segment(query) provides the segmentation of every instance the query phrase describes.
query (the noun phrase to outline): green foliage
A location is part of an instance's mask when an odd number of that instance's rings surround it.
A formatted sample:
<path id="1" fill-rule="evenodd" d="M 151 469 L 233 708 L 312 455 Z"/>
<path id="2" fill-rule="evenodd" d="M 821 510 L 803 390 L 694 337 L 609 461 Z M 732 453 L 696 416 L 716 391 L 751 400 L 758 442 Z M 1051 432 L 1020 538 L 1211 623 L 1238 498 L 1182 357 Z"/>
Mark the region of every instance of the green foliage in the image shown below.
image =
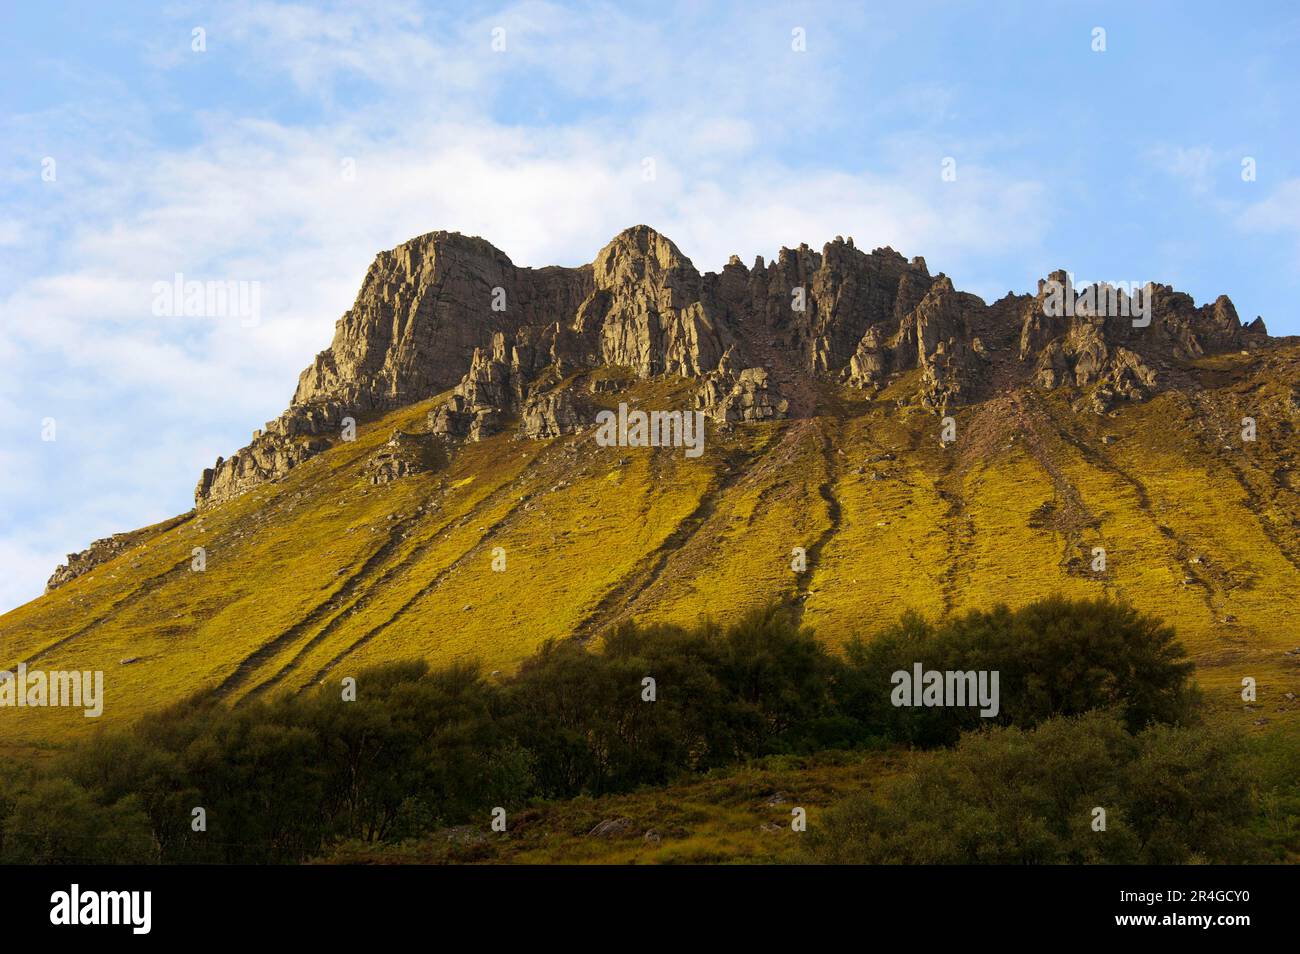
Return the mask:
<path id="1" fill-rule="evenodd" d="M 67 863 L 92 864 L 149 863 L 158 860 L 158 850 L 147 818 L 137 796 L 129 796 L 108 805 L 99 805 L 89 793 L 67 778 L 41 778 L 13 799 L 4 822 L 4 840 L 0 863 L 51 864 Z"/>
<path id="2" fill-rule="evenodd" d="M 1257 844 L 1247 830 L 1255 809 L 1242 739 L 1214 729 L 1156 726 L 1131 736 L 1118 712 L 1096 712 L 1072 718 L 1055 717 L 1030 730 L 1004 726 L 966 735 L 956 748 L 929 754 L 880 798 L 856 797 L 832 808 L 810 835 L 810 851 L 817 860 L 833 863 L 994 863 L 998 864 L 1235 862 L 1257 860 Z M 1097 807 L 1105 810 L 1105 831 L 1094 830 Z"/>
<path id="3" fill-rule="evenodd" d="M 995 721 L 1004 725 L 1031 726 L 1053 716 L 1077 714 L 1100 708 L 1117 708 L 1131 733 L 1153 723 L 1183 724 L 1193 717 L 1196 700 L 1190 677 L 1193 669 L 1172 629 L 1126 605 L 1105 600 L 1071 601 L 1055 595 L 1014 611 L 1002 605 L 988 611 L 974 611 L 934 625 L 911 613 L 871 641 L 854 640 L 846 648 L 851 676 L 843 691 L 845 709 L 865 723 L 882 726 L 889 737 L 924 746 L 953 744 L 962 732 L 988 724 L 974 708 L 895 708 L 888 694 L 890 673 L 921 663 L 926 670 L 953 671 L 990 670 L 999 672 L 1000 710 Z"/>
<path id="4" fill-rule="evenodd" d="M 492 807 L 520 810 L 531 800 L 626 792 L 755 759 L 888 744 L 945 745 L 984 723 L 974 709 L 894 708 L 889 675 L 920 661 L 928 669 L 990 669 L 1002 672 L 1000 722 L 1019 727 L 1045 726 L 1038 735 L 982 733 L 967 737 L 949 770 L 971 797 L 958 805 L 939 791 L 954 781 L 937 768 L 917 780 L 916 824 L 933 856 L 979 860 L 1095 860 L 1099 843 L 1075 823 L 1080 800 L 1117 805 L 1111 855 L 1177 859 L 1197 851 L 1231 852 L 1215 834 L 1220 820 L 1244 817 L 1232 783 L 1184 772 L 1178 758 L 1209 758 L 1174 730 L 1129 734 L 1152 723 L 1181 723 L 1189 714 L 1188 668 L 1168 628 L 1121 605 L 1051 599 L 1014 612 L 1003 607 L 934 625 L 909 615 L 872 641 L 852 644 L 843 656 L 833 654 L 779 606 L 753 612 L 729 626 L 622 625 L 607 635 L 599 653 L 571 641 L 547 643 L 511 677 L 487 679 L 472 665 L 431 671 L 423 661 L 394 663 L 356 673 L 356 701 L 346 701 L 334 681 L 302 693 L 230 706 L 199 697 L 147 716 L 127 731 L 107 732 L 69 751 L 30 779 L 11 772 L 0 778 L 0 848 L 11 861 L 95 857 L 83 833 L 114 824 L 113 858 L 157 857 L 168 862 L 295 862 L 318 854 L 332 844 L 394 842 L 441 827 L 486 820 Z M 860 826 L 895 806 L 842 820 L 859 842 L 891 858 L 905 849 Z M 1121 721 L 1096 721 L 1085 738 L 1052 717 L 1112 707 Z M 1117 759 L 1134 767 L 1131 778 L 1105 768 Z M 206 831 L 191 828 L 196 807 L 206 811 Z M 1011 834 L 989 841 L 977 834 L 986 828 Z"/>
<path id="5" fill-rule="evenodd" d="M 1251 828 L 1272 861 L 1300 862 L 1300 729 L 1294 726 L 1283 726 L 1265 735 L 1251 738 L 1248 749 L 1251 778 L 1261 807 Z"/>

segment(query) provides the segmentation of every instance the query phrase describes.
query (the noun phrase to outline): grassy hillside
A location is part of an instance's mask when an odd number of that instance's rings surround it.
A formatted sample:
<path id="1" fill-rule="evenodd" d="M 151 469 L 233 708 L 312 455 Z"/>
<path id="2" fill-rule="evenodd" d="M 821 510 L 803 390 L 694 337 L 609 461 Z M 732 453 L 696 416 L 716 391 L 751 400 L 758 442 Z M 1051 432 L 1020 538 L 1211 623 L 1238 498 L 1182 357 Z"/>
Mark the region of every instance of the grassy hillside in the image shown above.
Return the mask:
<path id="1" fill-rule="evenodd" d="M 329 863 L 403 864 L 456 863 L 580 864 L 653 864 L 788 863 L 806 860 L 802 833 L 792 830 L 792 809 L 804 808 L 810 826 L 818 823 L 822 811 L 849 795 L 875 791 L 895 776 L 906 755 L 856 752 L 807 757 L 777 756 L 708 778 L 630 794 L 542 803 L 508 816 L 506 833 L 493 833 L 487 824 L 446 829 L 434 836 L 387 846 L 357 843 L 339 845 L 324 860 Z"/>
<path id="2" fill-rule="evenodd" d="M 1047 593 L 1117 595 L 1173 624 L 1194 659 L 1210 712 L 1245 727 L 1296 720 L 1300 711 L 1300 638 L 1292 620 L 1300 601 L 1300 498 L 1292 469 L 1296 447 L 1295 386 L 1263 357 L 1242 355 L 1203 361 L 1198 385 L 1102 416 L 1071 411 L 1066 394 L 1013 393 L 957 413 L 958 441 L 944 448 L 935 415 L 895 402 L 907 381 L 875 396 L 825 385 L 816 417 L 709 432 L 704 457 L 690 461 L 679 450 L 599 448 L 589 432 L 536 443 L 504 434 L 459 448 L 441 469 L 372 486 L 365 464 L 396 430 L 419 430 L 433 400 L 361 423 L 357 436 L 236 500 L 138 533 L 140 543 L 97 569 L 0 618 L 0 668 L 105 669 L 105 723 L 125 720 L 199 690 L 215 690 L 232 702 L 273 689 L 295 689 L 388 659 L 424 656 L 436 665 L 468 659 L 507 672 L 546 638 L 594 639 L 619 618 L 689 622 L 705 614 L 724 621 L 775 599 L 801 606 L 803 619 L 833 644 L 872 631 L 910 607 L 930 616 L 1003 602 L 1019 606 Z M 56 746 L 95 727 L 79 710 L 13 709 L 0 711 L 0 747 L 12 750 Z M 684 399 L 673 382 L 651 381 L 605 399 L 661 407 Z M 1244 414 L 1258 418 L 1258 441 L 1242 443 L 1237 423 Z M 1259 703 L 1245 707 L 1238 693 L 1246 675 L 1259 682 Z M 194 547 L 206 549 L 206 571 L 190 570 Z M 1106 549 L 1106 571 L 1091 570 L 1093 547 Z M 790 569 L 795 547 L 806 551 L 806 572 Z M 505 549 L 506 571 L 493 572 L 493 550 Z"/>
<path id="3" fill-rule="evenodd" d="M 772 756 L 703 778 L 684 778 L 672 785 L 625 794 L 541 802 L 509 814 L 505 833 L 493 831 L 487 822 L 443 829 L 431 835 L 388 845 L 351 841 L 335 846 L 320 861 L 335 864 L 779 864 L 825 860 L 827 846 L 833 856 L 843 844 L 825 845 L 827 838 L 839 840 L 852 832 L 836 826 L 836 815 L 867 798 L 923 813 L 908 785 L 919 773 L 954 760 L 952 754 L 894 750 L 889 751 L 828 752 L 813 756 Z M 1272 727 L 1253 740 L 1247 751 L 1253 784 L 1264 793 L 1261 813 L 1249 830 L 1274 850 L 1270 860 L 1293 864 L 1298 862 L 1294 764 L 1300 726 Z M 1024 814 L 1025 777 L 1018 772 L 1014 795 L 987 779 L 985 797 L 1017 820 Z M 805 810 L 806 831 L 792 829 L 793 809 Z M 915 842 L 925 844 L 935 833 L 916 832 Z M 967 791 L 955 796 L 978 804 Z M 953 818 L 937 822 L 946 830 Z M 889 828 L 903 827 L 896 817 Z"/>

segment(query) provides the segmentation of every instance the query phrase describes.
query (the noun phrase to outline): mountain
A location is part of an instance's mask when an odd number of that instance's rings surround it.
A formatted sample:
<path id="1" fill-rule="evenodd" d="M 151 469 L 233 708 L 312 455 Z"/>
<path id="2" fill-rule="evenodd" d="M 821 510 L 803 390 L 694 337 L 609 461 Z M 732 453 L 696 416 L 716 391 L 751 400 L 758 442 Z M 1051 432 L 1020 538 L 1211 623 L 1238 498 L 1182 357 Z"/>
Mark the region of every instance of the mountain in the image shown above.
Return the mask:
<path id="1" fill-rule="evenodd" d="M 1016 605 L 1050 592 L 1121 597 L 1172 622 L 1191 651 L 1211 709 L 1243 723 L 1296 719 L 1300 641 L 1288 624 L 1300 597 L 1300 499 L 1295 468 L 1300 402 L 1300 340 L 1269 337 L 1261 319 L 1244 326 L 1227 296 L 1202 306 L 1166 285 L 1070 290 L 1066 272 L 1049 274 L 1033 292 L 986 303 L 889 248 L 864 253 L 847 239 L 701 274 L 667 237 L 641 225 L 620 233 L 582 268 L 521 268 L 483 239 L 435 231 L 378 255 L 330 344 L 301 375 L 289 409 L 200 476 L 191 513 L 97 542 L 54 572 L 45 596 L 0 617 L 0 668 L 105 669 L 105 720 L 123 719 L 204 689 L 231 700 L 345 676 L 379 660 L 417 656 L 509 669 L 546 639 L 594 640 L 620 618 L 691 621 L 706 613 L 723 621 L 764 602 L 786 601 L 829 643 L 874 630 L 910 608 L 931 616 L 1003 601 Z M 0 746 L 44 745 L 95 725 L 78 711 L 42 709 L 0 719 Z M 626 446 L 636 411 L 688 412 L 655 420 L 678 439 L 697 411 L 706 423 L 699 456 L 688 446 Z M 1258 680 L 1258 703 L 1242 705 L 1244 677 Z M 600 439 L 610 417 L 622 447 Z"/>

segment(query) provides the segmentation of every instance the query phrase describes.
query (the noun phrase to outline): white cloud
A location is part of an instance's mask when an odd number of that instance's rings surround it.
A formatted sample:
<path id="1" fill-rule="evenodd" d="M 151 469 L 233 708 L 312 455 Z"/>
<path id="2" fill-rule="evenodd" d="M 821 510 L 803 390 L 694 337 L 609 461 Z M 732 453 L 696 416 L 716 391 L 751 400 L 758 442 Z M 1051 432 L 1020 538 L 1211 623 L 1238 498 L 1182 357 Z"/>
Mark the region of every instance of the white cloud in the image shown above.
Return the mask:
<path id="1" fill-rule="evenodd" d="M 1156 164 L 1166 172 L 1183 180 L 1194 194 L 1204 194 L 1210 192 L 1213 185 L 1213 165 L 1220 159 L 1209 146 L 1199 145 L 1190 147 L 1176 146 L 1160 146 L 1151 151 L 1151 157 Z"/>
<path id="2" fill-rule="evenodd" d="M 1300 179 L 1291 179 L 1283 182 L 1266 197 L 1247 206 L 1238 217 L 1237 221 L 1242 230 L 1265 232 L 1290 232 L 1300 236 Z"/>
<path id="3" fill-rule="evenodd" d="M 142 144 L 97 153 L 75 190 L 41 192 L 40 221 L 67 223 L 49 247 L 55 266 L 0 294 L 0 356 L 9 372 L 0 384 L 0 446 L 26 463 L 0 486 L 4 541 L 0 549 L 0 609 L 37 595 L 58 559 L 98 537 L 143 525 L 187 508 L 200 467 L 246 443 L 251 431 L 286 407 L 300 370 L 325 346 L 375 253 L 435 228 L 483 235 L 522 265 L 584 264 L 620 229 L 644 221 L 673 238 L 701 270 L 721 268 L 729 255 L 773 257 L 780 246 L 853 235 L 862 249 L 887 244 L 960 278 L 1000 251 L 1035 248 L 1045 229 L 1041 188 L 981 166 L 977 146 L 965 149 L 958 183 L 940 183 L 936 159 L 952 147 L 917 138 L 894 166 L 846 171 L 844 161 L 794 165 L 771 158 L 772 137 L 800 135 L 780 114 L 816 121 L 807 86 L 821 69 L 817 59 L 791 60 L 785 23 L 756 21 L 732 40 L 772 46 L 757 58 L 765 78 L 751 89 L 741 75 L 667 46 L 654 27 L 638 27 L 611 7 L 593 29 L 532 2 L 506 11 L 510 62 L 462 48 L 465 35 L 489 41 L 488 20 L 441 30 L 401 4 L 388 17 L 255 4 L 223 8 L 209 27 L 210 56 L 235 43 L 306 90 L 327 91 L 354 75 L 385 88 L 384 108 L 331 109 L 329 122 L 298 126 L 216 113 L 199 117 L 200 142 L 182 148 Z M 637 108 L 529 128 L 431 97 L 430 88 L 494 90 L 501 70 L 540 70 L 543 79 L 578 93 L 604 82 Z M 152 316 L 151 286 L 178 273 L 201 280 L 252 280 L 263 284 L 262 324 Z M 61 422 L 57 447 L 39 444 L 39 420 L 49 413 Z M 31 216 L 0 220 L 0 238 L 38 227 Z M 657 179 L 642 181 L 642 158 L 656 156 Z M 356 180 L 344 181 L 342 158 L 355 158 Z M 810 52 L 835 38 L 813 32 Z M 111 130 L 115 143 L 132 131 Z"/>
<path id="4" fill-rule="evenodd" d="M 1289 241 L 1284 247 L 1293 268 L 1300 267 L 1300 178 L 1293 178 L 1282 182 L 1262 199 L 1246 206 L 1235 218 L 1235 226 L 1244 234 L 1280 235 Z"/>

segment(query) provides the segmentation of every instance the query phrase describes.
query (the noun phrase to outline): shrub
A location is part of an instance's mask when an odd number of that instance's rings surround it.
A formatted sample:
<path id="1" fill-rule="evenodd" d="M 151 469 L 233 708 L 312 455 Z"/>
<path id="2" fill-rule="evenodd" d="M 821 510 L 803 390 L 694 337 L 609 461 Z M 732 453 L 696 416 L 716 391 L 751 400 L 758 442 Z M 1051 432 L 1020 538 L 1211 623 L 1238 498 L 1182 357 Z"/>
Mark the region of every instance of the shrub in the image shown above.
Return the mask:
<path id="1" fill-rule="evenodd" d="M 928 670 L 998 669 L 1002 701 L 997 723 L 1026 729 L 1043 723 L 1042 735 L 977 733 L 916 780 L 917 807 L 864 805 L 840 821 L 854 850 L 885 858 L 920 857 L 996 860 L 1091 859 L 1104 845 L 1078 825 L 1077 802 L 1091 798 L 1117 805 L 1106 857 L 1178 858 L 1199 851 L 1230 852 L 1215 834 L 1221 818 L 1235 824 L 1243 810 L 1234 784 L 1186 773 L 1178 758 L 1196 755 L 1183 734 L 1133 733 L 1153 724 L 1186 722 L 1192 710 L 1189 670 L 1171 629 L 1120 604 L 1050 598 L 1013 612 L 1004 606 L 933 624 L 909 614 L 870 641 L 853 641 L 843 655 L 832 654 L 780 606 L 752 612 L 726 628 L 706 622 L 694 627 L 622 625 L 608 634 L 599 653 L 571 641 L 547 643 L 507 679 L 486 681 L 474 665 L 431 671 L 423 661 L 393 663 L 359 672 L 357 702 L 342 701 L 337 683 L 231 707 L 200 696 L 150 715 L 127 729 L 101 733 L 29 777 L 9 771 L 0 781 L 0 850 L 4 857 L 83 858 L 89 849 L 79 827 L 121 821 L 117 856 L 183 862 L 294 862 L 310 857 L 331 843 L 392 841 L 486 817 L 492 806 L 624 791 L 761 757 L 901 743 L 925 747 L 953 744 L 964 731 L 989 727 L 974 708 L 894 708 L 890 674 L 920 661 Z M 893 842 L 884 823 L 894 813 L 928 837 L 924 850 Z M 1083 734 L 1057 718 L 1104 707 L 1116 713 Z M 1144 776 L 1121 780 L 1103 768 L 1106 758 L 1142 764 Z M 955 779 L 971 799 L 959 805 L 941 791 Z M 207 831 L 191 830 L 195 807 L 206 811 Z M 647 677 L 656 680 L 653 704 L 642 698 Z M 61 812 L 71 820 L 61 837 L 54 824 Z M 978 781 L 972 773 L 981 758 L 989 761 Z M 1124 820 L 1130 808 L 1146 822 Z M 1039 780 L 1025 790 L 1020 775 Z"/>
<path id="2" fill-rule="evenodd" d="M 828 863 L 1052 864 L 1057 863 L 1186 863 L 1199 860 L 1246 861 L 1258 856 L 1247 826 L 1256 808 L 1243 762 L 1244 742 L 1230 733 L 1158 725 L 1131 736 L 1119 712 L 1096 712 L 1072 718 L 1054 717 L 1032 730 L 1000 726 L 965 735 L 955 749 L 927 753 L 881 797 L 859 796 L 832 807 L 808 839 L 813 858 Z M 1105 830 L 1094 830 L 1096 808 L 1104 809 Z"/>
<path id="3" fill-rule="evenodd" d="M 845 712 L 890 738 L 922 746 L 954 744 L 962 732 L 990 723 L 1030 727 L 1054 716 L 1079 714 L 1101 708 L 1116 709 L 1130 733 L 1156 723 L 1181 724 L 1193 719 L 1197 699 L 1190 678 L 1193 668 L 1172 628 L 1127 606 L 1107 600 L 1077 601 L 1051 596 L 1014 612 L 1003 605 L 987 611 L 973 611 L 935 625 L 911 613 L 871 641 L 853 640 L 845 650 L 849 668 L 841 698 Z M 976 708 L 894 708 L 889 699 L 890 675 L 897 670 L 911 671 L 916 662 L 928 670 L 951 671 L 990 670 L 999 672 L 1000 708 L 995 719 L 982 718 Z"/>

